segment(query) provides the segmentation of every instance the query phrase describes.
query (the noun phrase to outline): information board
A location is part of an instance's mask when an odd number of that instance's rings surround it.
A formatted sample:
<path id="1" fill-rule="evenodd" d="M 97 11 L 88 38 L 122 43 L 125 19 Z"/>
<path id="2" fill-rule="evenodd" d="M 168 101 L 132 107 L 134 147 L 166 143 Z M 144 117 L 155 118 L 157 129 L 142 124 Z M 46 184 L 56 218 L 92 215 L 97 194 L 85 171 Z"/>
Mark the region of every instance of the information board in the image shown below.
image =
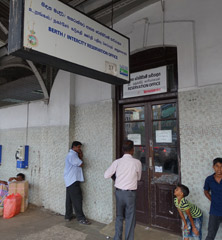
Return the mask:
<path id="1" fill-rule="evenodd" d="M 73 72 L 103 81 L 115 84 L 121 84 L 129 82 L 129 39 L 113 30 L 101 24 L 58 0 L 46 0 L 42 1 L 24 0 L 12 0 L 10 4 L 9 48 L 9 53 L 23 57 L 32 60 L 36 60 L 42 62 Z"/>
<path id="2" fill-rule="evenodd" d="M 162 66 L 164 67 L 160 67 L 147 70 L 133 73 L 130 76 L 130 83 L 124 85 L 123 88 L 123 98 L 135 97 L 140 96 L 155 94 L 166 92 L 167 92 L 167 81 L 166 70 L 166 66 Z"/>

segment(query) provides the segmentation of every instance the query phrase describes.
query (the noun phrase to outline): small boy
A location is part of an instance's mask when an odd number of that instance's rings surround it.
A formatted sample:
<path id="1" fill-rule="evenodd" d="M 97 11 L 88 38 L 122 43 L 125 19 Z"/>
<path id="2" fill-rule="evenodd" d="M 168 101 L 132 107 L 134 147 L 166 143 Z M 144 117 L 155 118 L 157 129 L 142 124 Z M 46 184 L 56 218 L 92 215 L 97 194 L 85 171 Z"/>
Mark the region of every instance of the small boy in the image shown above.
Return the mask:
<path id="1" fill-rule="evenodd" d="M 174 199 L 174 203 L 180 215 L 180 216 L 184 223 L 184 240 L 189 240 L 189 238 L 196 237 L 200 240 L 202 239 L 202 226 L 203 216 L 201 210 L 196 206 L 184 198 L 189 195 L 189 188 L 184 185 L 180 184 L 179 183 L 177 187 L 174 191 L 174 194 L 176 198 Z M 187 217 L 185 220 L 184 212 L 186 213 Z"/>
<path id="2" fill-rule="evenodd" d="M 206 240 L 214 240 L 218 230 L 219 226 L 222 221 L 222 158 L 215 158 L 213 161 L 213 165 L 214 173 L 206 178 L 204 186 L 204 193 L 207 198 L 211 201 L 209 222 L 208 223 L 208 234 L 206 238 Z"/>

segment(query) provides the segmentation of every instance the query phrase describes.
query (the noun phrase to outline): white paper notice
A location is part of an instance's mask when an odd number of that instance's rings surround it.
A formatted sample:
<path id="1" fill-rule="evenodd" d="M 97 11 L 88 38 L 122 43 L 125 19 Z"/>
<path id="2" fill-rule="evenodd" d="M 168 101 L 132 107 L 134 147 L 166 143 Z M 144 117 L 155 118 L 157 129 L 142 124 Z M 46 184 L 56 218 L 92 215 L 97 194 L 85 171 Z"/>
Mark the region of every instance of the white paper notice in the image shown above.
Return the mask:
<path id="1" fill-rule="evenodd" d="M 172 130 L 156 130 L 156 143 L 172 143 Z"/>
<path id="2" fill-rule="evenodd" d="M 127 140 L 130 140 L 134 142 L 134 145 L 141 145 L 141 134 L 128 134 L 127 138 L 129 139 Z"/>
<path id="3" fill-rule="evenodd" d="M 133 120 L 139 120 L 140 119 L 139 116 L 139 112 L 133 112 Z"/>
<path id="4" fill-rule="evenodd" d="M 155 172 L 161 172 L 162 173 L 163 172 L 162 167 L 163 166 L 155 166 Z"/>

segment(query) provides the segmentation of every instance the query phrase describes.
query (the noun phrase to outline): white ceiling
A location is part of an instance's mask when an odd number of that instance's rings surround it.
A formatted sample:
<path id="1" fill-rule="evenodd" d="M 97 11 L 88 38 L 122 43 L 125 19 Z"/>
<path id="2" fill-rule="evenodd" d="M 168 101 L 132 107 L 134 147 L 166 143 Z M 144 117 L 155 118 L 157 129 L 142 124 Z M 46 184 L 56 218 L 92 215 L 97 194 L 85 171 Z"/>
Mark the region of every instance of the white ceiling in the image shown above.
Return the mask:
<path id="1" fill-rule="evenodd" d="M 32 101 L 44 98 L 40 85 L 25 60 L 20 59 L 13 57 L 7 55 L 7 43 L 9 19 L 9 12 L 10 0 L 0 0 L 0 107 L 23 102 Z M 73 7 L 99 22 L 103 23 L 105 25 L 110 26 L 121 19 L 144 7 L 160 0 L 59 0 Z M 35 64 L 46 85 L 48 84 L 48 72 L 54 72 L 49 76 L 52 78 L 56 73 L 58 69 L 51 69 L 40 64 Z M 50 96 L 50 89 L 54 79 L 49 79 L 51 83 L 48 87 L 48 93 Z"/>

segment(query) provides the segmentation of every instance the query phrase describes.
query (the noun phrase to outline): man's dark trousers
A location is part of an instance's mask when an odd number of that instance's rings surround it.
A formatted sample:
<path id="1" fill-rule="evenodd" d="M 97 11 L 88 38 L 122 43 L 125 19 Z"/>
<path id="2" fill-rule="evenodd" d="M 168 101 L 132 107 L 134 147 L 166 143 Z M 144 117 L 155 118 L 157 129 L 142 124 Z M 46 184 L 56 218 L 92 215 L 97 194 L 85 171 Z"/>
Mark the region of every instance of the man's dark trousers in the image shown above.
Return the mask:
<path id="1" fill-rule="evenodd" d="M 208 234 L 206 238 L 206 240 L 214 240 L 216 235 L 219 228 L 220 223 L 222 223 L 222 216 L 218 216 L 210 215 L 209 219 L 208 228 Z"/>
<path id="2" fill-rule="evenodd" d="M 114 240 L 122 240 L 123 225 L 123 221 L 125 217 L 125 240 L 134 240 L 134 231 L 136 223 L 135 211 L 136 209 L 136 191 L 125 190 L 120 190 L 116 189 L 116 218 L 115 231 L 115 235 Z"/>
<path id="3" fill-rule="evenodd" d="M 73 184 L 66 188 L 66 208 L 65 219 L 71 219 L 73 215 L 73 209 L 74 207 L 75 214 L 78 221 L 81 220 L 85 219 L 85 216 L 82 209 L 82 192 L 80 187 L 80 183 L 81 182 L 77 181 L 73 183 Z"/>

